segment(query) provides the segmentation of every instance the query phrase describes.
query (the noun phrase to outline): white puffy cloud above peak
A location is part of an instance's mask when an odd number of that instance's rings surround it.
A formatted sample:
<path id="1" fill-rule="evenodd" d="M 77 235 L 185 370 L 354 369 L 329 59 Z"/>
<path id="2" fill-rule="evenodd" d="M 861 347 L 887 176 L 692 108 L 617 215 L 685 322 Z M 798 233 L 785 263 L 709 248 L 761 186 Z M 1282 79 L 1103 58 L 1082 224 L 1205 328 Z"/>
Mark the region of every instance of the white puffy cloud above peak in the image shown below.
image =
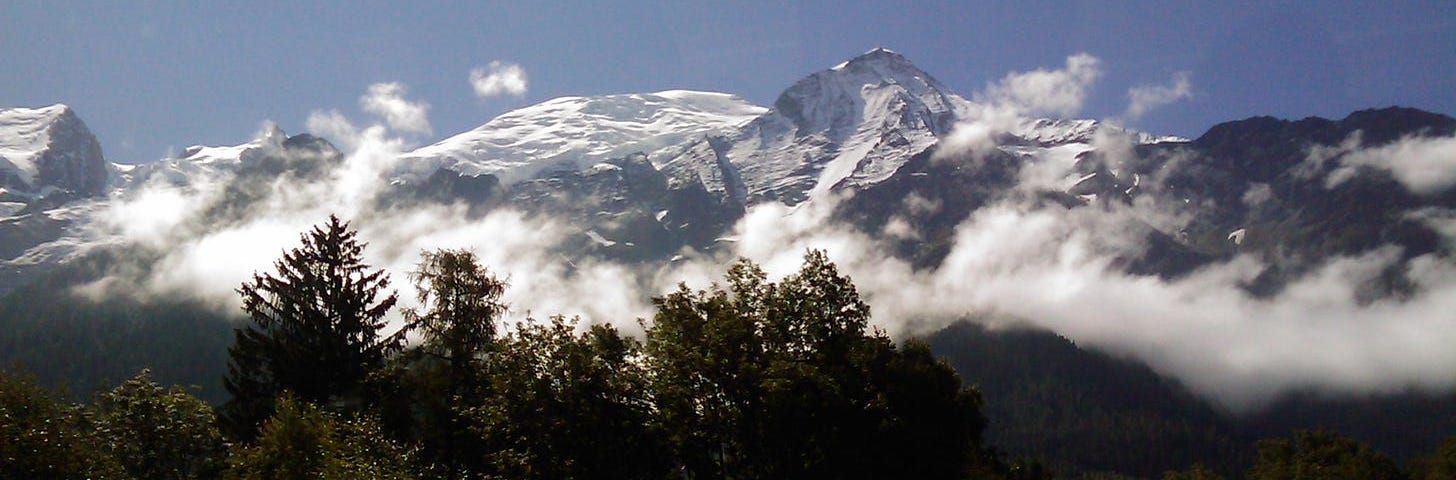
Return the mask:
<path id="1" fill-rule="evenodd" d="M 403 98 L 407 91 L 406 86 L 399 82 L 385 82 L 371 85 L 359 101 L 360 108 L 364 111 L 380 117 L 389 128 L 405 133 L 430 134 L 432 130 L 427 117 L 429 105 L 422 101 L 410 101 Z"/>
<path id="2" fill-rule="evenodd" d="M 312 111 L 306 119 L 305 127 L 308 132 L 330 140 L 337 146 L 345 151 L 352 151 L 356 148 L 360 134 L 358 130 L 343 114 L 336 110 L 327 111 Z"/>
<path id="3" fill-rule="evenodd" d="M 1192 87 L 1191 76 L 1189 72 L 1184 71 L 1175 73 L 1167 84 L 1156 85 L 1141 85 L 1130 88 L 1127 93 L 1129 104 L 1124 116 L 1128 120 L 1135 120 L 1150 111 L 1180 100 L 1192 97 Z"/>
<path id="4" fill-rule="evenodd" d="M 518 64 L 499 61 L 493 61 L 484 67 L 478 67 L 471 70 L 469 76 L 470 83 L 476 96 L 483 99 L 506 94 L 521 98 L 528 90 L 528 80 L 525 70 Z"/>
<path id="5" fill-rule="evenodd" d="M 978 103 L 988 103 L 1017 110 L 1026 115 L 1051 115 L 1070 116 L 1080 111 L 1091 85 L 1102 76 L 1101 59 L 1086 53 L 1078 53 L 1067 57 L 1063 68 L 1054 70 L 1038 69 L 1028 72 L 1014 72 L 987 87 L 983 94 L 975 96 Z"/>

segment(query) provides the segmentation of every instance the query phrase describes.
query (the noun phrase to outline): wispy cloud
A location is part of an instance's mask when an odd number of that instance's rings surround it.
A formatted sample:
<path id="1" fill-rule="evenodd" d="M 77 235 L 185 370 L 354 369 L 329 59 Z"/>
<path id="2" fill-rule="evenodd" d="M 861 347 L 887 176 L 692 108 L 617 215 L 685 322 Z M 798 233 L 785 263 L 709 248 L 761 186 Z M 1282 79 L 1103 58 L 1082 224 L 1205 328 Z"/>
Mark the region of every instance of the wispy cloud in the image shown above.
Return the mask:
<path id="1" fill-rule="evenodd" d="M 1158 85 L 1142 85 L 1131 88 L 1127 93 L 1129 104 L 1124 116 L 1128 120 L 1135 120 L 1150 111 L 1180 100 L 1192 97 L 1192 89 L 1191 74 L 1187 72 L 1176 72 L 1168 84 Z"/>
<path id="2" fill-rule="evenodd" d="M 988 84 L 984 90 L 973 95 L 974 106 L 941 143 L 937 156 L 943 158 L 970 152 L 981 152 L 994 147 L 997 137 L 1015 128 L 1023 120 L 1031 116 L 1042 115 L 1071 116 L 1082 109 L 1091 86 L 1102 74 L 1100 60 L 1086 52 L 1068 56 L 1062 69 L 1038 69 L 1028 72 L 1012 72 L 996 82 Z"/>
<path id="3" fill-rule="evenodd" d="M 493 61 L 485 67 L 478 67 L 471 70 L 469 76 L 469 80 L 476 96 L 483 99 L 504 94 L 520 97 L 527 93 L 528 83 L 526 72 L 520 65 L 498 61 Z"/>
<path id="4" fill-rule="evenodd" d="M 401 132 L 428 134 L 432 131 L 427 116 L 429 105 L 421 101 L 412 102 L 403 98 L 408 89 L 400 82 L 370 84 L 366 93 L 359 99 L 361 110 L 378 116 L 384 120 L 389 127 Z"/>
<path id="5" fill-rule="evenodd" d="M 1406 137 L 1389 144 L 1371 147 L 1362 147 L 1358 136 L 1354 136 L 1340 147 L 1345 149 L 1339 157 L 1339 166 L 1327 178 L 1327 186 L 1332 188 L 1354 177 L 1362 167 L 1387 172 L 1411 192 L 1420 195 L 1431 195 L 1441 193 L 1456 186 L 1456 136 L 1442 137 L 1428 137 L 1418 136 Z"/>
<path id="6" fill-rule="evenodd" d="M 1101 61 L 1088 53 L 1078 53 L 1067 58 L 1063 68 L 1054 70 L 1039 69 L 1028 72 L 1011 73 L 999 81 L 988 86 L 982 94 L 977 96 L 978 102 L 1017 108 L 1024 114 L 1035 115 L 1072 115 L 1081 110 L 1091 85 L 1102 76 Z"/>

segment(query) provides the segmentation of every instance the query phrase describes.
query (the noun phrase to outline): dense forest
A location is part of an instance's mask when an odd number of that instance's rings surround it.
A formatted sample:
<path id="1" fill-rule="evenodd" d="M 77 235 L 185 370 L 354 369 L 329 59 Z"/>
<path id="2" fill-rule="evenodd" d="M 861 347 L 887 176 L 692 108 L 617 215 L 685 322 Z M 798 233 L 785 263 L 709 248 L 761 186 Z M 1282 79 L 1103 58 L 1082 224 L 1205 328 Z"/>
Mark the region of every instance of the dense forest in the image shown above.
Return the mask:
<path id="1" fill-rule="evenodd" d="M 1083 350 L 1045 331 L 989 332 L 968 322 L 924 339 L 896 342 L 871 327 L 871 311 L 854 286 L 822 252 L 808 251 L 798 272 L 774 283 L 751 261 L 736 262 L 719 284 L 700 291 L 682 287 L 658 298 L 640 337 L 562 317 L 505 324 L 501 296 L 508 286 L 467 251 L 427 251 L 408 277 L 420 307 L 402 310 L 406 323 L 394 331 L 384 319 L 399 300 L 390 276 L 363 263 L 364 246 L 345 222 L 335 218 L 303 234 L 301 245 L 239 287 L 245 318 L 230 325 L 198 304 L 167 308 L 141 302 L 119 310 L 90 307 L 83 301 L 32 304 L 67 282 L 64 274 L 32 289 L 31 306 L 7 298 L 0 313 L 17 317 L 22 306 L 37 321 L 8 326 L 2 340 L 10 366 L 0 370 L 0 478 L 817 478 L 1252 478 L 1456 478 L 1456 440 L 1451 399 L 1412 396 L 1335 405 L 1314 397 L 1289 399 L 1261 416 L 1237 422 L 1143 366 Z M 1296 428 L 1400 404 L 1386 432 Z M 84 364 L 39 354 L 46 339 L 92 338 Z M 202 392 L 172 385 L 223 369 L 225 378 L 203 380 Z M 111 388 L 95 387 L 120 375 L 132 377 Z M 137 365 L 167 366 L 166 377 Z M 71 275 L 106 267 L 77 265 Z"/>

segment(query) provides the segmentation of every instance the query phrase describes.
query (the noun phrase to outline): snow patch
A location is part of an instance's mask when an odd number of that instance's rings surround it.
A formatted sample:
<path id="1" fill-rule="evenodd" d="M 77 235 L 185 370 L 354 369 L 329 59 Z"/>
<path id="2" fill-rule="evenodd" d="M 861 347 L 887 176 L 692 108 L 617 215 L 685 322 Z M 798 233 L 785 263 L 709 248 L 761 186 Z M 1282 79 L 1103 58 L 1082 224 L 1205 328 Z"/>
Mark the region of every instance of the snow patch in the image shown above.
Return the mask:
<path id="1" fill-rule="evenodd" d="M 403 155 L 402 159 L 416 167 L 447 167 L 468 175 L 493 174 L 508 184 L 531 178 L 547 168 L 579 169 L 638 152 L 649 154 L 706 135 L 723 133 L 769 111 L 731 94 L 682 90 L 669 90 L 655 93 L 610 95 L 590 97 L 562 97 L 502 114 L 477 128 Z"/>

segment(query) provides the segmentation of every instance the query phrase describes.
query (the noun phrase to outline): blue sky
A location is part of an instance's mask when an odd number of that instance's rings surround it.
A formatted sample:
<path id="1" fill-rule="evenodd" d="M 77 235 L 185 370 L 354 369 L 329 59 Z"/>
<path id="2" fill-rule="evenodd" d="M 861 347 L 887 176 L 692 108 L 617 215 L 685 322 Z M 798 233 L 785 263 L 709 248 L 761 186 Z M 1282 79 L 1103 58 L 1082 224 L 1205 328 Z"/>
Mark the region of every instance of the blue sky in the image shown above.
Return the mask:
<path id="1" fill-rule="evenodd" d="M 409 89 L 406 98 L 428 103 L 432 132 L 415 139 L 425 143 L 475 127 L 501 112 L 559 96 L 655 91 L 680 88 L 731 92 L 765 106 L 795 80 L 880 45 L 896 50 L 966 97 L 1010 72 L 1061 67 L 1067 56 L 1084 51 L 1100 59 L 1104 74 L 1094 86 L 1080 117 L 1107 117 L 1123 113 L 1131 86 L 1166 83 L 1178 72 L 1189 72 L 1193 97 L 1156 109 L 1131 124 L 1152 133 L 1196 136 L 1215 123 L 1254 115 L 1339 117 L 1361 108 L 1402 105 L 1456 115 L 1456 2 L 1090 2 L 724 2 L 720 1 L 592 2 L 357 2 L 82 2 L 9 0 L 0 5 L 0 106 L 38 106 L 61 102 L 73 106 L 97 135 L 109 160 L 127 163 L 151 161 L 193 144 L 237 144 L 249 139 L 263 120 L 272 120 L 291 133 L 301 132 L 310 111 L 335 109 L 359 117 L 359 97 L 375 82 L 401 82 Z M 468 80 L 470 70 L 496 61 L 519 64 L 529 79 L 526 94 L 477 98 Z"/>

